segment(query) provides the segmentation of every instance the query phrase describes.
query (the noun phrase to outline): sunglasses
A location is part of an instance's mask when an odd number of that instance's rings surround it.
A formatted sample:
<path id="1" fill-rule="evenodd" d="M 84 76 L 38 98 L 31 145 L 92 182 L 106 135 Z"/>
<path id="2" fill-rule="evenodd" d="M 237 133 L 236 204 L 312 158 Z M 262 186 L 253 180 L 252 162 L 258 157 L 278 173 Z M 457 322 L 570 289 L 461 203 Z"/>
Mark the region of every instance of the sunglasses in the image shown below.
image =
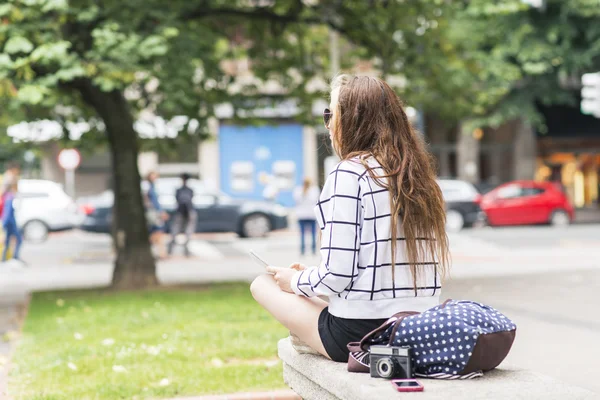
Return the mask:
<path id="1" fill-rule="evenodd" d="M 323 112 L 323 118 L 324 124 L 327 129 L 329 129 L 329 123 L 331 119 L 332 115 L 332 113 L 329 108 L 325 108 Z"/>

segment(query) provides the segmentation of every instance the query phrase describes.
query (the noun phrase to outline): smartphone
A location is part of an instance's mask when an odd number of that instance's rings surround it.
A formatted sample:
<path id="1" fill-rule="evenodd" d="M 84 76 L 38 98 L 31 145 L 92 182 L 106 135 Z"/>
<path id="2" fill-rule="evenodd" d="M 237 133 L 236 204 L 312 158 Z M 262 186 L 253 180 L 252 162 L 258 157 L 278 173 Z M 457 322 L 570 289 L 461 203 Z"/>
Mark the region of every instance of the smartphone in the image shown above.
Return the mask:
<path id="1" fill-rule="evenodd" d="M 261 258 L 252 250 L 250 250 L 249 253 L 252 259 L 258 264 L 266 268 L 267 267 L 270 265 Z"/>
<path id="2" fill-rule="evenodd" d="M 392 380 L 391 382 L 398 392 L 420 392 L 424 390 L 424 386 L 418 381 L 414 379 L 398 379 L 396 380 Z"/>

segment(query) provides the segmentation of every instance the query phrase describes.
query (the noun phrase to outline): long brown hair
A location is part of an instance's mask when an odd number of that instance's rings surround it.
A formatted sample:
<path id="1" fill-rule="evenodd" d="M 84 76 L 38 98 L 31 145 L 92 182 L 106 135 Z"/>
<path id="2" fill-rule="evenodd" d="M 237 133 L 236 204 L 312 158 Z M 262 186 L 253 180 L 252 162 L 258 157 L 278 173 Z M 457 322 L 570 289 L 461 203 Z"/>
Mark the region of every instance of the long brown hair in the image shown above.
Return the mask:
<path id="1" fill-rule="evenodd" d="M 407 257 L 416 291 L 420 265 L 429 261 L 438 261 L 438 274 L 443 277 L 447 275 L 449 267 L 448 240 L 445 229 L 445 207 L 441 191 L 436 181 L 433 158 L 427 150 L 423 137 L 411 126 L 401 101 L 392 88 L 384 81 L 375 77 L 340 75 L 332 82 L 332 98 L 338 102 L 333 105 L 331 127 L 334 147 L 340 158 L 346 160 L 358 157 L 376 182 L 389 190 L 391 206 L 391 231 L 392 273 L 394 277 L 398 228 L 400 219 L 404 233 Z M 385 173 L 377 175 L 367 163 L 367 159 L 373 156 L 383 168 Z"/>

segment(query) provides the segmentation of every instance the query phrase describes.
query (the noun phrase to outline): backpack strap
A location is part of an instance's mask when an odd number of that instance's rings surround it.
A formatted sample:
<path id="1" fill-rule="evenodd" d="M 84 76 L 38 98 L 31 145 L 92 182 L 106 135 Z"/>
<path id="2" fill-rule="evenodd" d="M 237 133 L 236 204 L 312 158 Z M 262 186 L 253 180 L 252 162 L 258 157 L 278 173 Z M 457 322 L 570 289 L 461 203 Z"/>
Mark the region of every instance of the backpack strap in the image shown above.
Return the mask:
<path id="1" fill-rule="evenodd" d="M 404 318 L 413 315 L 420 314 L 419 312 L 409 311 L 404 311 L 396 314 L 390 318 L 379 327 L 364 336 L 360 342 L 352 342 L 348 343 L 347 347 L 349 351 L 348 370 L 350 372 L 369 372 L 369 349 L 371 339 L 382 333 L 394 324 L 393 332 L 389 339 L 392 340 L 394 335 Z"/>
<path id="2" fill-rule="evenodd" d="M 367 351 L 370 346 L 370 340 L 383 332 L 393 325 L 394 325 L 391 337 L 389 338 L 393 338 L 393 336 L 404 319 L 409 316 L 420 314 L 419 312 L 411 311 L 404 311 L 396 314 L 390 318 L 384 323 L 379 327 L 367 334 L 363 338 L 360 342 L 360 347 L 363 351 Z"/>

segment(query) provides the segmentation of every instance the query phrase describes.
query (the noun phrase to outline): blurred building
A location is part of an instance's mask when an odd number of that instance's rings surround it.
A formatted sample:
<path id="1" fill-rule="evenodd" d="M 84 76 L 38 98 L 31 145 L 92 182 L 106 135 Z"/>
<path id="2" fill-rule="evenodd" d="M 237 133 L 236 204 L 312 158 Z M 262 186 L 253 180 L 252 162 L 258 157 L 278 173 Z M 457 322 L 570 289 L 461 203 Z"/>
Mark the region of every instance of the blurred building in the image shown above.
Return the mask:
<path id="1" fill-rule="evenodd" d="M 544 115 L 549 132 L 537 136 L 538 147 L 537 145 L 538 155 L 536 169 L 536 178 L 540 180 L 549 180 L 560 182 L 577 208 L 599 203 L 600 150 L 600 119 L 581 114 L 579 108 L 564 106 L 553 106 L 539 109 Z"/>
<path id="2" fill-rule="evenodd" d="M 519 179 L 530 179 L 559 182 L 565 189 L 570 199 L 576 207 L 583 207 L 599 204 L 600 146 L 600 120 L 583 114 L 575 107 L 565 106 L 539 107 L 546 121 L 547 132 L 541 133 L 519 120 L 510 121 L 495 129 L 487 128 L 461 132 L 460 127 L 446 127 L 443 122 L 429 116 L 426 120 L 426 129 L 427 139 L 438 163 L 439 176 L 460 178 L 477 184 L 484 189 L 493 187 L 501 183 Z"/>

